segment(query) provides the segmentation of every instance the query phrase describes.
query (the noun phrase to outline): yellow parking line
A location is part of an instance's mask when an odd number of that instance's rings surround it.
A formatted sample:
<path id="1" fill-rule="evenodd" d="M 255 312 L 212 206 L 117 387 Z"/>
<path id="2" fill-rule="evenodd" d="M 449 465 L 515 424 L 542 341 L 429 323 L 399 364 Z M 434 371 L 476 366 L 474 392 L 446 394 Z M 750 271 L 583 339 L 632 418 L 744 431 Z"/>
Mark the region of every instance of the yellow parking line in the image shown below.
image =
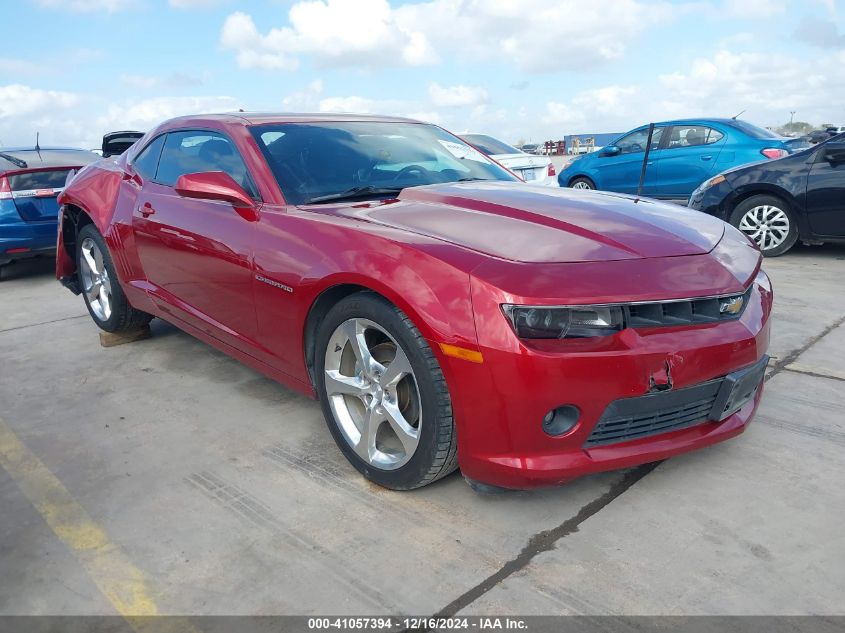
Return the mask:
<path id="1" fill-rule="evenodd" d="M 67 489 L 45 465 L 26 447 L 0 417 L 0 464 L 17 484 L 25 496 L 39 512 L 55 534 L 75 555 L 99 589 L 119 613 L 138 631 L 154 623 L 145 617 L 159 614 L 144 575 L 108 537 L 104 531 L 73 498 Z M 189 622 L 183 621 L 180 629 L 191 628 Z"/>

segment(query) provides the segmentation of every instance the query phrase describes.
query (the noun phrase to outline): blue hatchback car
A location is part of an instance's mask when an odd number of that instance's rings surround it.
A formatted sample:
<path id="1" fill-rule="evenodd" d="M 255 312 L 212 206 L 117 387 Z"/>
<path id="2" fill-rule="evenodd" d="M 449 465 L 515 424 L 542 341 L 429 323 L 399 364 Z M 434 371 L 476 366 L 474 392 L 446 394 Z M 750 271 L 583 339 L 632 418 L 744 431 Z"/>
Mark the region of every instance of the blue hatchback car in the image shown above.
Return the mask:
<path id="1" fill-rule="evenodd" d="M 657 123 L 655 127 L 643 189 L 643 195 L 656 198 L 686 200 L 697 187 L 711 176 L 730 168 L 753 162 L 783 157 L 793 151 L 790 140 L 758 126 L 737 119 L 690 119 Z M 575 160 L 558 175 L 559 186 L 580 189 L 596 189 L 631 194 L 637 193 L 648 134 L 648 126 L 643 126 L 623 135 L 602 149 Z"/>
<path id="2" fill-rule="evenodd" d="M 64 186 L 69 172 L 101 159 L 96 153 L 80 149 L 43 147 L 35 149 L 9 148 L 0 148 L 0 267 L 10 263 L 15 260 L 41 255 L 51 255 L 55 253 L 57 241 L 58 206 L 56 198 Z"/>

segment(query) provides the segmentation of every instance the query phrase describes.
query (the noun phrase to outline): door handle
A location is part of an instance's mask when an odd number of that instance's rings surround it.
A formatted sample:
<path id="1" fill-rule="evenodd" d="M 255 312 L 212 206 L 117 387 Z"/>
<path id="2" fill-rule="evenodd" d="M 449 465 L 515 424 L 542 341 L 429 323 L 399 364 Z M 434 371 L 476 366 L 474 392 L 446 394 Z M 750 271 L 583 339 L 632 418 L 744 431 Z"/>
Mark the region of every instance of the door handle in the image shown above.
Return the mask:
<path id="1" fill-rule="evenodd" d="M 138 212 L 145 218 L 146 218 L 155 213 L 155 210 L 149 202 L 145 202 L 143 205 L 138 208 Z"/>
<path id="2" fill-rule="evenodd" d="M 708 161 L 712 159 L 712 155 L 704 155 L 699 158 L 703 161 Z"/>
<path id="3" fill-rule="evenodd" d="M 654 161 L 649 161 L 648 160 L 647 165 L 651 166 L 654 165 Z"/>

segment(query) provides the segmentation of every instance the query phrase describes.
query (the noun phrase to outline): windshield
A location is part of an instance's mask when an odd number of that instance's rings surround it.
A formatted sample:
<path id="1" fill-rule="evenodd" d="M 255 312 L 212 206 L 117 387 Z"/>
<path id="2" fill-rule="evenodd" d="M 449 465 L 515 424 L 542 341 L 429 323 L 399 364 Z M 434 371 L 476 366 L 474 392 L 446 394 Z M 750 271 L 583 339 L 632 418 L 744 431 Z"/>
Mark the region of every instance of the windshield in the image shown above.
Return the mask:
<path id="1" fill-rule="evenodd" d="M 433 125 L 415 123 L 359 121 L 355 122 L 286 123 L 256 126 L 251 129 L 288 203 L 303 204 L 346 198 L 379 197 L 394 195 L 403 188 L 430 184 L 477 180 L 518 181 L 515 177 L 458 138 Z"/>
<path id="2" fill-rule="evenodd" d="M 487 135 L 475 134 L 465 134 L 462 138 L 473 145 L 486 155 L 490 156 L 512 154 L 524 153 L 514 147 Z"/>

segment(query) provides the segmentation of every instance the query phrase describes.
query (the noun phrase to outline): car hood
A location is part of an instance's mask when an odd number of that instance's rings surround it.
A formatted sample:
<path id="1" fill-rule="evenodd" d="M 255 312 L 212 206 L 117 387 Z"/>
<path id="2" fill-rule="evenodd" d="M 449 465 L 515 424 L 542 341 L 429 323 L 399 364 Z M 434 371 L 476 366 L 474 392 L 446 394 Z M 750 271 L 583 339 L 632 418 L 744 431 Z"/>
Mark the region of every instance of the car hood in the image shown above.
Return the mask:
<path id="1" fill-rule="evenodd" d="M 499 182 L 474 182 L 432 185 L 404 189 L 397 200 L 318 207 L 320 212 L 356 218 L 444 241 L 501 259 L 528 263 L 583 262 L 698 255 L 710 252 L 720 240 L 724 232 L 724 223 L 713 217 L 678 206 L 616 194 L 530 186 L 521 183 Z"/>

